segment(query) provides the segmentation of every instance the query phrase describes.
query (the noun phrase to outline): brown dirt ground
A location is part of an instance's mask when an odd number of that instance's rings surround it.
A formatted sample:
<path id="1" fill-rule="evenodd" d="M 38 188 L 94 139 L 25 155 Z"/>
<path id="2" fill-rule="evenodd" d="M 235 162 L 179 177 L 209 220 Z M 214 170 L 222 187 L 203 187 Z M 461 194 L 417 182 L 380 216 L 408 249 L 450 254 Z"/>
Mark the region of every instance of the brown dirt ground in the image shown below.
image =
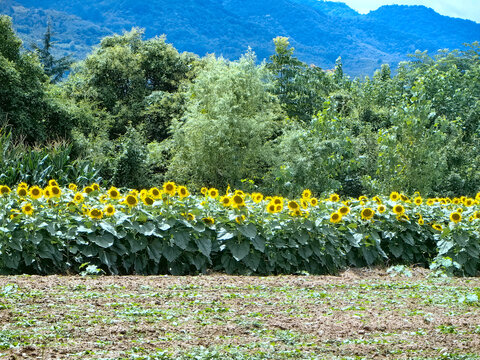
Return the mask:
<path id="1" fill-rule="evenodd" d="M 390 277 L 382 269 L 351 269 L 337 276 L 292 276 L 248 277 L 217 274 L 205 276 L 111 276 L 91 277 L 69 276 L 0 276 L 0 358 L 13 359 L 129 358 L 134 348 L 145 354 L 168 348 L 173 353 L 183 353 L 193 348 L 231 345 L 252 352 L 269 343 L 276 351 L 298 349 L 302 352 L 313 352 L 321 358 L 362 357 L 376 359 L 438 358 L 443 354 L 480 354 L 480 307 L 461 303 L 461 295 L 480 289 L 480 278 L 427 279 L 428 270 L 414 268 L 412 277 Z M 2 335 L 16 338 L 16 346 L 2 348 Z M 15 291 L 4 292 L 14 284 Z"/>

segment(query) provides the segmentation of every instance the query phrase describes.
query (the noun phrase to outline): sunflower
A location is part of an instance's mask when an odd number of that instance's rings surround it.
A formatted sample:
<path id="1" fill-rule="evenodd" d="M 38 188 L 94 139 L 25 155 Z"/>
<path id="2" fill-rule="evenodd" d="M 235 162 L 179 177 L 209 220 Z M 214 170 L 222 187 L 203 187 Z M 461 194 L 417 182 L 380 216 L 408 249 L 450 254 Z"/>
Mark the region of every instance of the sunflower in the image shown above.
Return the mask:
<path id="1" fill-rule="evenodd" d="M 61 189 L 57 186 L 50 186 L 51 197 L 59 198 L 60 197 L 62 193 Z"/>
<path id="2" fill-rule="evenodd" d="M 26 197 L 28 193 L 27 188 L 21 187 L 17 187 L 17 190 L 16 191 L 18 196 L 22 198 Z"/>
<path id="3" fill-rule="evenodd" d="M 331 194 L 329 198 L 330 201 L 333 202 L 338 202 L 340 199 L 339 195 L 335 193 L 333 194 Z"/>
<path id="4" fill-rule="evenodd" d="M 469 207 L 473 205 L 474 205 L 475 201 L 475 200 L 471 198 L 468 198 L 463 201 L 465 202 L 463 202 L 465 206 Z"/>
<path id="5" fill-rule="evenodd" d="M 382 203 L 382 200 L 377 196 L 375 196 L 371 199 L 374 201 L 379 205 L 383 204 Z"/>
<path id="6" fill-rule="evenodd" d="M 28 189 L 28 184 L 24 182 L 20 182 L 22 183 L 19 183 L 17 187 L 19 188 L 23 188 Z"/>
<path id="7" fill-rule="evenodd" d="M 419 218 L 417 222 L 419 224 L 417 225 L 423 226 L 424 224 L 424 219 L 423 218 Z"/>
<path id="8" fill-rule="evenodd" d="M 372 219 L 375 213 L 373 209 L 369 208 L 363 208 L 361 212 L 361 218 L 365 220 L 369 220 Z"/>
<path id="9" fill-rule="evenodd" d="M 252 193 L 251 196 L 252 200 L 256 203 L 260 203 L 263 199 L 263 195 L 260 193 L 254 192 L 256 193 Z"/>
<path id="10" fill-rule="evenodd" d="M 241 214 L 243 215 L 236 216 L 235 221 L 239 224 L 243 223 L 246 218 L 245 215 Z"/>
<path id="11" fill-rule="evenodd" d="M 400 204 L 396 204 L 393 208 L 392 210 L 397 216 L 400 215 L 404 214 L 405 210 L 405 208 Z"/>
<path id="12" fill-rule="evenodd" d="M 210 226 L 214 224 L 215 222 L 215 220 L 211 217 L 205 217 L 201 220 L 207 225 L 211 225 Z"/>
<path id="13" fill-rule="evenodd" d="M 391 192 L 390 196 L 390 200 L 392 201 L 396 201 L 400 198 L 400 194 L 398 192 L 394 191 L 392 192 Z"/>
<path id="14" fill-rule="evenodd" d="M 66 207 L 68 210 L 73 212 L 76 209 L 77 205 L 75 202 L 71 201 L 69 201 L 66 206 Z"/>
<path id="15" fill-rule="evenodd" d="M 120 192 L 119 191 L 116 187 L 112 186 L 107 192 L 108 196 L 112 199 L 117 200 L 121 198 Z"/>
<path id="16" fill-rule="evenodd" d="M 350 208 L 347 206 L 343 206 L 337 211 L 343 216 L 347 215 L 350 211 Z"/>
<path id="17" fill-rule="evenodd" d="M 148 192 L 150 196 L 154 198 L 154 199 L 158 199 L 161 198 L 161 191 L 156 187 L 151 187 Z"/>
<path id="18" fill-rule="evenodd" d="M 276 205 L 284 204 L 283 203 L 283 198 L 281 197 L 275 196 L 274 198 L 273 196 L 272 202 Z"/>
<path id="19" fill-rule="evenodd" d="M 10 210 L 11 212 L 10 219 L 12 220 L 19 216 L 20 214 L 20 210 L 16 209 L 12 209 Z"/>
<path id="20" fill-rule="evenodd" d="M 283 204 L 277 204 L 279 205 L 275 205 L 275 211 L 277 212 L 281 212 L 283 209 Z"/>
<path id="21" fill-rule="evenodd" d="M 172 196 L 174 196 L 176 192 L 176 187 L 175 183 L 170 181 L 171 182 L 164 183 L 163 186 L 163 191 L 169 195 Z"/>
<path id="22" fill-rule="evenodd" d="M 436 223 L 432 225 L 432 228 L 438 231 L 443 231 L 443 227 L 439 224 Z"/>
<path id="23" fill-rule="evenodd" d="M 155 201 L 152 197 L 148 196 L 146 196 L 141 198 L 144 204 L 148 206 L 152 206 L 153 205 Z"/>
<path id="24" fill-rule="evenodd" d="M 302 193 L 302 198 L 305 199 L 310 199 L 312 195 L 311 191 L 309 189 L 305 189 Z"/>
<path id="25" fill-rule="evenodd" d="M 82 194 L 83 193 L 77 192 L 74 197 L 73 201 L 77 203 L 79 203 L 83 202 L 84 198 Z"/>
<path id="26" fill-rule="evenodd" d="M 310 205 L 314 207 L 318 205 L 318 199 L 314 197 L 313 197 L 309 199 L 310 201 Z"/>
<path id="27" fill-rule="evenodd" d="M 95 183 L 94 183 L 92 184 L 91 185 L 92 189 L 95 191 L 99 191 L 100 189 L 100 188 L 99 184 Z"/>
<path id="28" fill-rule="evenodd" d="M 34 209 L 31 203 L 29 203 L 25 204 L 22 208 L 22 212 L 27 215 L 32 215 L 34 210 Z"/>
<path id="29" fill-rule="evenodd" d="M 358 200 L 362 202 L 364 202 L 368 201 L 368 198 L 365 196 L 363 195 L 359 197 Z"/>
<path id="30" fill-rule="evenodd" d="M 88 186 L 84 188 L 83 191 L 84 193 L 89 194 L 95 190 L 90 186 Z"/>
<path id="31" fill-rule="evenodd" d="M 138 198 L 135 196 L 131 194 L 128 194 L 124 201 L 129 207 L 133 207 L 137 205 L 138 203 Z"/>
<path id="32" fill-rule="evenodd" d="M 461 221 L 462 217 L 462 214 L 459 212 L 452 212 L 449 217 L 451 219 L 449 220 L 455 223 L 455 224 Z"/>
<path id="33" fill-rule="evenodd" d="M 46 199 L 50 199 L 52 196 L 52 192 L 51 194 L 50 188 L 48 185 L 43 191 L 43 195 Z"/>
<path id="34" fill-rule="evenodd" d="M 234 194 L 237 195 L 241 195 L 239 196 L 245 197 L 245 195 L 244 191 L 240 190 L 235 190 Z"/>
<path id="35" fill-rule="evenodd" d="M 208 191 L 208 196 L 212 198 L 217 198 L 219 194 L 219 191 L 215 188 L 210 188 Z"/>
<path id="36" fill-rule="evenodd" d="M 330 222 L 335 223 L 339 223 L 341 221 L 342 217 L 342 216 L 339 212 L 335 212 L 331 214 L 330 218 Z"/>
<path id="37" fill-rule="evenodd" d="M 240 194 L 236 194 L 231 198 L 232 206 L 236 208 L 237 208 L 245 206 L 244 197 L 243 198 Z"/>
<path id="38" fill-rule="evenodd" d="M 480 219 L 480 212 L 476 211 L 474 214 L 474 218 L 476 219 Z"/>
<path id="39" fill-rule="evenodd" d="M 402 221 L 408 221 L 410 220 L 408 216 L 406 214 L 402 213 L 400 215 L 399 213 L 396 217 L 397 220 Z"/>
<path id="40" fill-rule="evenodd" d="M 377 208 L 378 212 L 380 213 L 384 213 L 386 210 L 386 206 L 382 204 L 383 205 L 379 205 Z"/>
<path id="41" fill-rule="evenodd" d="M 187 220 L 192 221 L 196 220 L 195 219 L 195 215 L 194 215 L 191 213 L 182 213 L 183 216 L 187 218 Z"/>
<path id="42" fill-rule="evenodd" d="M 294 202 L 293 200 L 288 202 L 288 206 L 289 210 L 293 212 L 297 210 L 298 208 L 299 210 L 299 205 L 295 200 Z"/>
<path id="43" fill-rule="evenodd" d="M 42 198 L 43 193 L 42 189 L 37 186 L 34 186 L 29 189 L 29 196 L 33 199 L 39 199 L 41 196 Z"/>
<path id="44" fill-rule="evenodd" d="M 206 187 L 202 187 L 201 189 L 201 193 L 206 196 L 208 192 L 208 189 Z"/>
<path id="45" fill-rule="evenodd" d="M 131 189 L 128 194 L 128 195 L 132 195 L 136 197 L 140 196 L 139 195 L 139 194 L 138 190 L 134 189 Z"/>
<path id="46" fill-rule="evenodd" d="M 95 219 L 102 219 L 103 217 L 103 211 L 99 209 L 95 208 L 93 208 L 89 210 L 88 215 L 90 218 Z"/>
<path id="47" fill-rule="evenodd" d="M 402 194 L 400 194 L 400 196 L 401 200 L 405 202 L 409 201 L 409 199 L 406 195 Z"/>
<path id="48" fill-rule="evenodd" d="M 294 212 L 290 212 L 290 215 L 297 217 L 302 216 L 302 211 L 299 209 L 295 210 Z"/>
<path id="49" fill-rule="evenodd" d="M 225 195 L 221 197 L 219 201 L 220 201 L 221 204 L 225 207 L 226 207 L 230 206 L 231 202 L 231 198 L 227 195 Z"/>
<path id="50" fill-rule="evenodd" d="M 59 186 L 57 181 L 53 179 L 52 179 L 48 181 L 48 186 L 52 187 L 53 186 Z"/>
<path id="51" fill-rule="evenodd" d="M 431 198 L 428 198 L 426 203 L 428 206 L 432 206 L 435 202 L 435 200 Z"/>
<path id="52" fill-rule="evenodd" d="M 6 185 L 2 185 L 1 187 L 0 185 L 0 194 L 3 196 L 9 194 L 11 191 L 11 189 L 7 186 Z"/>
<path id="53" fill-rule="evenodd" d="M 301 199 L 300 200 L 300 204 L 303 209 L 307 209 L 310 203 L 308 200 L 309 199 L 305 199 L 303 198 Z"/>
<path id="54" fill-rule="evenodd" d="M 106 203 L 108 199 L 108 195 L 107 194 L 103 194 L 98 197 L 100 198 L 98 198 L 100 203 L 104 204 Z"/>
<path id="55" fill-rule="evenodd" d="M 415 205 L 420 205 L 424 202 L 423 201 L 422 197 L 418 196 L 416 197 L 415 197 L 414 201 Z"/>
<path id="56" fill-rule="evenodd" d="M 272 213 L 272 214 L 276 212 L 276 205 L 272 202 L 270 202 L 267 206 L 266 210 L 267 210 L 268 213 Z"/>
<path id="57" fill-rule="evenodd" d="M 461 200 L 458 198 L 454 198 L 453 200 L 452 198 L 452 203 L 456 205 L 460 204 Z"/>
<path id="58" fill-rule="evenodd" d="M 144 198 L 148 195 L 148 191 L 146 189 L 142 189 L 139 194 L 139 196 L 142 200 Z"/>
<path id="59" fill-rule="evenodd" d="M 114 206 L 115 205 L 109 204 L 104 208 L 105 215 L 107 216 L 111 216 L 115 214 L 116 210 Z"/>
<path id="60" fill-rule="evenodd" d="M 68 188 L 72 191 L 77 191 L 77 185 L 73 183 L 70 183 L 68 186 Z"/>
<path id="61" fill-rule="evenodd" d="M 190 194 L 188 190 L 185 186 L 179 186 L 177 189 L 177 191 L 181 199 L 182 199 L 189 196 Z"/>

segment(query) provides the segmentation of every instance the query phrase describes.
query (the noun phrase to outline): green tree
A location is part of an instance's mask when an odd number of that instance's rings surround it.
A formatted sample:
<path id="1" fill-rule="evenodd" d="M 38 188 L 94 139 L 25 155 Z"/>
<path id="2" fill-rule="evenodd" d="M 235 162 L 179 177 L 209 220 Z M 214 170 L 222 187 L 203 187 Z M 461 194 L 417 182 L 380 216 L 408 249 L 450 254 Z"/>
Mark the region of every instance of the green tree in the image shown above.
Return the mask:
<path id="1" fill-rule="evenodd" d="M 66 71 L 68 71 L 73 63 L 73 59 L 69 56 L 65 56 L 57 59 L 53 56 L 52 52 L 52 48 L 54 44 L 52 40 L 53 32 L 52 34 L 51 23 L 50 20 L 47 25 L 47 28 L 42 40 L 42 42 L 40 46 L 33 44 L 33 47 L 39 58 L 39 59 L 43 66 L 45 72 L 50 79 L 52 83 L 56 83 L 62 79 Z"/>
<path id="2" fill-rule="evenodd" d="M 272 164 L 272 148 L 271 141 L 274 137 L 281 112 L 277 99 L 269 92 L 271 85 L 268 72 L 263 65 L 255 66 L 255 56 L 249 52 L 238 61 L 231 62 L 211 56 L 207 58 L 195 81 L 191 86 L 188 94 L 185 114 L 182 120 L 174 126 L 172 145 L 172 158 L 167 176 L 181 182 L 224 187 L 228 184 L 240 187 L 242 179 L 247 178 L 260 181 Z"/>

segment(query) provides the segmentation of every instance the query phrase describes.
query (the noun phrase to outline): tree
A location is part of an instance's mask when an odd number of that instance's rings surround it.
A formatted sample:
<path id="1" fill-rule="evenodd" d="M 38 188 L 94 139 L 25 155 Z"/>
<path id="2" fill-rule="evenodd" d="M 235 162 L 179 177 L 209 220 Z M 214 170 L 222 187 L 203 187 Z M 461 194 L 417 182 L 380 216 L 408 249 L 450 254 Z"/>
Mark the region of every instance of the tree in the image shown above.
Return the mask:
<path id="1" fill-rule="evenodd" d="M 321 68 L 314 66 L 308 66 L 293 56 L 294 48 L 290 46 L 288 37 L 278 37 L 273 40 L 275 47 L 275 54 L 269 57 L 271 62 L 267 64 L 267 68 L 271 71 L 275 78 L 272 92 L 277 95 L 284 110 L 288 117 L 305 123 L 309 123 L 316 112 L 320 110 L 332 87 L 331 81 Z"/>
<path id="2" fill-rule="evenodd" d="M 241 179 L 248 178 L 260 181 L 272 165 L 272 148 L 271 141 L 274 137 L 281 112 L 277 99 L 269 92 L 271 84 L 268 73 L 263 65 L 256 66 L 254 53 L 249 52 L 238 61 L 231 62 L 211 56 L 206 59 L 205 63 L 188 92 L 185 115 L 174 127 L 172 141 L 172 158 L 167 176 L 177 181 L 209 186 L 226 187 L 228 183 L 233 186 L 241 186 Z"/>
<path id="3" fill-rule="evenodd" d="M 51 51 L 54 44 L 52 40 L 53 34 L 51 28 L 51 22 L 49 21 L 47 25 L 47 28 L 43 38 L 41 46 L 34 44 L 33 43 L 33 47 L 39 58 L 39 59 L 43 66 L 45 72 L 50 79 L 52 83 L 56 83 L 62 79 L 66 71 L 68 71 L 73 63 L 71 56 L 66 56 L 56 59 L 53 55 Z"/>

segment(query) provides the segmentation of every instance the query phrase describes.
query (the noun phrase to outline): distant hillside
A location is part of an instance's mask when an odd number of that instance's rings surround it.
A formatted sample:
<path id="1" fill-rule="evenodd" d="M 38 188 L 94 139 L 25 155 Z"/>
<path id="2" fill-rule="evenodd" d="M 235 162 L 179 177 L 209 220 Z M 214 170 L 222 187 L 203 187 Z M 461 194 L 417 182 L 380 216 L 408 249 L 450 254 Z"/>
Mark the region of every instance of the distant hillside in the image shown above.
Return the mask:
<path id="1" fill-rule="evenodd" d="M 235 60 L 250 47 L 257 53 L 259 59 L 268 58 L 274 51 L 272 39 L 277 36 L 288 36 L 296 50 L 296 55 L 303 61 L 325 68 L 332 68 L 337 57 L 341 55 L 346 73 L 354 76 L 370 74 L 383 63 L 395 64 L 417 49 L 433 53 L 442 48 L 460 48 L 462 44 L 480 40 L 480 23 L 443 16 L 424 6 L 384 6 L 366 15 L 361 15 L 343 3 L 312 0 L 186 0 L 182 1 L 164 0 L 84 0 L 80 2 L 75 0 L 0 0 L 0 13 L 11 15 L 17 31 L 26 43 L 40 39 L 45 30 L 48 17 L 52 20 L 58 54 L 74 53 L 77 58 L 83 58 L 100 39 L 109 34 L 122 32 L 136 26 L 145 28 L 146 39 L 166 33 L 168 41 L 181 51 L 189 51 L 202 55 L 213 53 Z"/>

